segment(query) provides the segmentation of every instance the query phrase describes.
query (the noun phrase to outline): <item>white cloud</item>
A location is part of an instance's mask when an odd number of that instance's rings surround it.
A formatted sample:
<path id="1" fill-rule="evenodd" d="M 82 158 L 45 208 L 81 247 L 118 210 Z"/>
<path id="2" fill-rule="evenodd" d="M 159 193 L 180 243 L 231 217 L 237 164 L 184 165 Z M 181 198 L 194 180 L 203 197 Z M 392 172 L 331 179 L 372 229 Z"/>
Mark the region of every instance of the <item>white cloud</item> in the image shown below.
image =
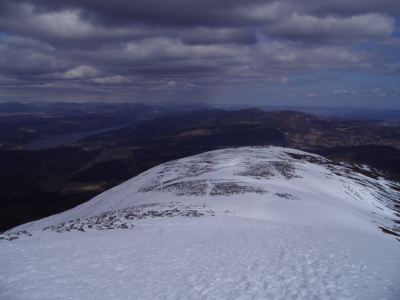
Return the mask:
<path id="1" fill-rule="evenodd" d="M 130 82 L 130 80 L 126 77 L 118 75 L 111 75 L 113 76 L 108 76 L 96 78 L 92 79 L 93 82 L 99 84 L 121 84 Z"/>
<path id="2" fill-rule="evenodd" d="M 355 92 L 350 90 L 344 89 L 340 89 L 333 91 L 333 93 L 331 94 L 338 96 L 342 96 L 351 95 L 355 94 Z"/>
<path id="3" fill-rule="evenodd" d="M 132 28 L 110 27 L 105 27 L 99 24 L 95 25 L 89 21 L 82 18 L 82 11 L 79 9 L 68 9 L 56 11 L 44 11 L 36 10 L 32 4 L 24 3 L 19 6 L 19 13 L 18 17 L 12 16 L 7 16 L 0 18 L 0 27 L 9 28 L 22 34 L 29 34 L 46 38 L 62 40 L 63 39 L 75 39 L 79 40 L 90 37 L 95 38 L 99 38 L 124 37 L 138 35 L 143 31 Z"/>
<path id="4" fill-rule="evenodd" d="M 69 79 L 89 78 L 95 77 L 96 76 L 100 73 L 97 69 L 92 66 L 88 65 L 80 65 L 65 72 L 64 74 L 64 78 Z"/>
<path id="5" fill-rule="evenodd" d="M 141 59 L 150 58 L 155 56 L 160 57 L 167 57 L 176 58 L 185 57 L 200 58 L 207 57 L 211 58 L 220 57 L 225 57 L 239 54 L 237 50 L 239 48 L 229 45 L 187 45 L 178 39 L 164 38 L 151 38 L 132 42 L 127 43 L 124 49 L 122 49 L 124 55 L 133 59 Z"/>

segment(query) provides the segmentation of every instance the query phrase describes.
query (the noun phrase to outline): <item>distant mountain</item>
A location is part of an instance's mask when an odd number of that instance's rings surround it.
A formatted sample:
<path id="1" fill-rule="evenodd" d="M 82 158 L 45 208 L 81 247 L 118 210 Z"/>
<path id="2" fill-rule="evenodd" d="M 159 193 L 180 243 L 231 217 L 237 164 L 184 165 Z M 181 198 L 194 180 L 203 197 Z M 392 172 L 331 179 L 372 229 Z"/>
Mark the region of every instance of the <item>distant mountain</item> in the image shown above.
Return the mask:
<path id="1" fill-rule="evenodd" d="M 0 236 L 0 267 L 2 271 L 0 295 L 1 299 L 47 299 L 158 299 L 235 299 L 239 298 L 282 299 L 322 299 L 327 298 L 376 299 L 381 298 L 394 299 L 399 295 L 400 265 L 399 254 L 400 244 L 399 184 L 389 180 L 377 170 L 364 165 L 353 165 L 334 162 L 314 154 L 283 147 L 242 147 L 213 151 L 165 163 L 155 167 L 127 181 L 68 211 L 17 227 Z M 258 114 L 255 110 L 244 114 Z"/>
<path id="2" fill-rule="evenodd" d="M 148 115 L 151 112 L 157 111 L 162 112 L 184 112 L 209 108 L 209 106 L 201 103 L 181 104 L 175 104 L 171 103 L 167 105 L 163 104 L 126 103 L 87 102 L 32 102 L 28 103 L 10 102 L 0 102 L 0 116 L 3 114 L 25 114 L 29 113 L 34 114 L 46 114 L 56 116 L 75 116 L 74 112 L 76 112 L 78 116 L 83 113 L 92 114 L 108 114 L 112 113 L 117 114 L 122 114 L 128 116 Z"/>
<path id="3" fill-rule="evenodd" d="M 350 107 L 318 107 L 296 106 L 266 106 L 261 108 L 266 111 L 274 111 L 287 110 L 298 111 L 319 116 L 320 117 L 330 117 L 350 119 L 367 120 L 390 120 L 400 122 L 400 109 L 384 109 L 372 108 Z"/>
<path id="4" fill-rule="evenodd" d="M 13 102 L 2 102 L 4 103 L 0 103 L 0 113 L 20 113 L 31 112 L 32 110 L 26 105 L 21 103 Z"/>
<path id="5" fill-rule="evenodd" d="M 239 111 L 207 110 L 195 111 L 178 115 L 167 115 L 150 121 L 142 122 L 110 134 L 99 135 L 82 142 L 86 147 L 98 145 L 104 146 L 103 140 L 114 147 L 126 147 L 132 145 L 144 147 L 168 146 L 172 144 L 175 148 L 186 147 L 184 148 L 197 147 L 204 151 L 221 147 L 255 145 L 276 145 L 292 147 L 314 152 L 322 153 L 327 149 L 338 147 L 350 147 L 374 145 L 391 147 L 400 151 L 400 125 L 395 126 L 366 121 L 324 118 L 296 111 L 281 111 L 267 112 L 257 109 L 247 109 Z"/>

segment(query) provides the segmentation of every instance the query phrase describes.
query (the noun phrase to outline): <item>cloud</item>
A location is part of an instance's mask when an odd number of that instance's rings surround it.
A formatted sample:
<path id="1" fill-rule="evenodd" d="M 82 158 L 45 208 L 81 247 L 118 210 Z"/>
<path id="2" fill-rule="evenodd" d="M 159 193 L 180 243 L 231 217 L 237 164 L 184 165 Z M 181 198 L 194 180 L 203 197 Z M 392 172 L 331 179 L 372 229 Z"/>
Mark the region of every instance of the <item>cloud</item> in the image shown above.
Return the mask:
<path id="1" fill-rule="evenodd" d="M 355 94 L 355 92 L 350 90 L 344 89 L 337 89 L 339 90 L 334 90 L 332 93 L 333 95 L 338 96 L 346 96 Z"/>
<path id="2" fill-rule="evenodd" d="M 42 42 L 28 38 L 24 38 L 12 36 L 8 36 L 0 39 L 0 75 L 7 76 L 14 77 L 12 76 L 33 75 L 41 75 L 58 71 L 65 67 L 66 63 L 62 58 L 56 56 L 55 53 L 54 47 Z"/>
<path id="3" fill-rule="evenodd" d="M 395 22 L 393 18 L 378 14 L 370 14 L 358 15 L 347 17 L 342 17 L 328 16 L 323 18 L 310 15 L 300 15 L 295 13 L 289 17 L 277 22 L 265 28 L 264 33 L 282 38 L 305 41 L 306 42 L 312 41 L 315 42 L 350 42 L 374 39 L 387 38 L 395 31 Z"/>
<path id="4" fill-rule="evenodd" d="M 142 33 L 140 30 L 135 30 L 131 28 L 109 28 L 105 27 L 100 24 L 95 24 L 87 20 L 83 16 L 84 12 L 78 8 L 55 11 L 37 10 L 33 4 L 22 3 L 14 8 L 12 13 L 1 16 L 0 21 L 0 28 L 4 31 L 9 31 L 15 34 L 32 37 L 38 39 L 42 39 L 49 42 L 76 41 L 81 42 L 85 39 L 98 40 L 108 40 L 118 38 L 122 38 L 131 37 Z"/>
<path id="5" fill-rule="evenodd" d="M 4 93 L 31 96 L 36 88 L 41 89 L 41 95 L 45 98 L 47 90 L 51 99 L 58 92 L 90 98 L 104 94 L 117 99 L 134 95 L 144 98 L 154 91 L 153 98 L 164 97 L 160 90 L 167 89 L 171 96 L 184 99 L 187 95 L 178 95 L 184 90 L 196 94 L 199 99 L 205 94 L 213 95 L 237 88 L 245 91 L 268 87 L 306 85 L 306 81 L 298 78 L 321 72 L 360 72 L 364 74 L 384 74 L 398 77 L 398 62 L 400 58 L 397 49 L 396 36 L 399 29 L 396 21 L 400 13 L 400 6 L 397 0 L 353 0 L 322 1 L 316 0 L 205 0 L 201 1 L 175 0 L 149 0 L 145 1 L 109 0 L 5 0 L 0 2 L 0 83 L 7 89 Z M 328 77 L 320 76 L 318 80 L 326 82 Z M 325 94 L 333 95 L 331 87 Z"/>
<path id="6" fill-rule="evenodd" d="M 127 78 L 119 75 L 114 75 L 110 76 L 102 77 L 92 79 L 93 82 L 99 84 L 122 84 L 130 82 L 131 81 Z"/>
<path id="7" fill-rule="evenodd" d="M 298 1 L 292 0 L 293 9 L 306 12 L 310 14 L 317 15 L 332 15 L 347 16 L 370 13 L 378 13 L 385 14 L 393 16 L 398 16 L 400 13 L 400 6 L 398 0 L 382 0 L 378 1 L 372 0 L 353 0 L 349 1 L 347 0 L 325 1 L 314 0 Z"/>
<path id="8" fill-rule="evenodd" d="M 81 65 L 70 69 L 65 72 L 63 77 L 67 79 L 74 79 L 89 78 L 97 76 L 100 72 L 95 68 L 93 66 L 87 65 Z"/>

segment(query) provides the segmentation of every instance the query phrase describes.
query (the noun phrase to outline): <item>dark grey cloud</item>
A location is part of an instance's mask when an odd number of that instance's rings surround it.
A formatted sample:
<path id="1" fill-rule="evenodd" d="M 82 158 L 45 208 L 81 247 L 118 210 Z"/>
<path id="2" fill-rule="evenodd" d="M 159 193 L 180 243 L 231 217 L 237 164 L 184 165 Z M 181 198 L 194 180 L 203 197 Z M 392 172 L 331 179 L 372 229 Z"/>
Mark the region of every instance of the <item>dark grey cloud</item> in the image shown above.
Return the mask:
<path id="1" fill-rule="evenodd" d="M 204 95 L 204 91 L 215 93 L 234 87 L 248 89 L 258 86 L 270 87 L 287 85 L 291 77 L 315 72 L 338 71 L 356 71 L 370 74 L 377 73 L 394 74 L 393 70 L 398 70 L 398 55 L 388 54 L 380 48 L 398 49 L 398 42 L 395 36 L 398 29 L 396 21 L 400 13 L 400 2 L 389 0 L 374 1 L 370 0 L 302 1 L 288 0 L 276 1 L 246 0 L 205 0 L 201 1 L 171 0 L 167 1 L 157 0 L 136 1 L 122 0 L 107 1 L 49 0 L 5 0 L 0 2 L 0 100 L 8 100 L 15 96 L 28 98 L 40 94 L 51 98 L 58 95 L 74 97 L 78 95 L 86 99 L 106 95 L 117 100 L 138 99 L 151 93 L 156 97 L 163 97 L 163 93 L 176 94 L 179 99 L 179 93 Z"/>
<path id="2" fill-rule="evenodd" d="M 0 68 L 1 72 L 12 76 L 33 75 L 39 75 L 62 70 L 67 65 L 62 58 L 58 57 L 54 54 L 55 48 L 51 45 L 27 38 L 11 36 L 2 39 L 0 42 Z"/>
<path id="3" fill-rule="evenodd" d="M 13 7 L 22 3 L 32 3 L 38 12 L 59 11 L 70 9 L 78 9 L 83 11 L 86 18 L 109 20 L 116 23 L 137 21 L 146 23 L 179 26 L 200 26 L 205 24 L 209 26 L 240 25 L 262 23 L 259 12 L 270 14 L 271 8 L 273 13 L 279 11 L 286 14 L 294 12 L 301 14 L 323 16 L 329 15 L 348 16 L 371 13 L 379 13 L 397 16 L 400 12 L 400 6 L 398 0 L 383 0 L 379 1 L 371 0 L 343 0 L 331 1 L 309 0 L 300 1 L 296 0 L 284 0 L 280 1 L 268 0 L 206 0 L 198 1 L 176 0 L 162 1 L 158 0 L 136 1 L 116 0 L 112 1 L 104 0 L 93 1 L 89 0 L 38 0 L 26 1 L 14 0 L 4 4 L 4 7 Z"/>
<path id="4" fill-rule="evenodd" d="M 307 13 L 321 16 L 332 15 L 350 16 L 355 15 L 373 13 L 388 14 L 386 15 L 398 16 L 400 13 L 400 6 L 399 1 L 395 0 L 382 0 L 378 1 L 372 0 L 346 0 L 328 1 L 310 0 L 305 1 L 292 1 L 296 8 Z"/>
<path id="5" fill-rule="evenodd" d="M 182 0 L 162 1 L 158 0 L 136 1 L 100 1 L 17 1 L 5 1 L 1 15 L 0 26 L 3 30 L 33 37 L 63 40 L 78 40 L 93 39 L 97 40 L 139 38 L 154 36 L 176 35 L 188 41 L 208 42 L 247 41 L 253 40 L 254 32 L 260 29 L 269 34 L 290 39 L 300 39 L 307 38 L 319 40 L 338 40 L 342 34 L 345 40 L 353 40 L 386 37 L 394 31 L 394 15 L 400 11 L 400 4 L 396 1 L 379 1 L 379 5 L 374 1 L 334 1 L 335 4 L 324 1 L 323 7 L 320 1 L 301 1 L 301 7 L 298 1 L 261 1 L 257 0 L 239 1 L 190 1 Z M 332 7 L 330 12 L 326 7 Z M 188 31 L 193 31 L 190 37 Z M 327 38 L 321 39 L 323 35 Z"/>
<path id="6" fill-rule="evenodd" d="M 385 38 L 390 37 L 394 30 L 396 21 L 392 18 L 384 15 L 372 13 L 347 17 L 328 16 L 324 17 L 319 17 L 311 15 L 304 15 L 294 14 L 275 23 L 266 27 L 265 32 L 266 34 L 278 37 L 309 42 L 345 43 Z"/>

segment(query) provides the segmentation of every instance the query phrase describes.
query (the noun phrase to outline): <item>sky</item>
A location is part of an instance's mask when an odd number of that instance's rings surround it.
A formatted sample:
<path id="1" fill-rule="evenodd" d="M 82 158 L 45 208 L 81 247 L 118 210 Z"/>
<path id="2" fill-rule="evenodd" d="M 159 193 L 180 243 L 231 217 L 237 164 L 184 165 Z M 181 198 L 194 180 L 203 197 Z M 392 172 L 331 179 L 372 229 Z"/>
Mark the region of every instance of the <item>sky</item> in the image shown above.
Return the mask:
<path id="1" fill-rule="evenodd" d="M 29 102 L 36 101 L 101 101 L 155 103 L 188 103 L 201 102 L 221 106 L 259 105 L 274 106 L 278 105 L 332 107 L 356 107 L 400 109 L 400 0 L 282 0 L 278 1 L 242 0 L 111 0 L 38 0 L 32 1 L 0 0 L 0 102 L 11 101 Z"/>

